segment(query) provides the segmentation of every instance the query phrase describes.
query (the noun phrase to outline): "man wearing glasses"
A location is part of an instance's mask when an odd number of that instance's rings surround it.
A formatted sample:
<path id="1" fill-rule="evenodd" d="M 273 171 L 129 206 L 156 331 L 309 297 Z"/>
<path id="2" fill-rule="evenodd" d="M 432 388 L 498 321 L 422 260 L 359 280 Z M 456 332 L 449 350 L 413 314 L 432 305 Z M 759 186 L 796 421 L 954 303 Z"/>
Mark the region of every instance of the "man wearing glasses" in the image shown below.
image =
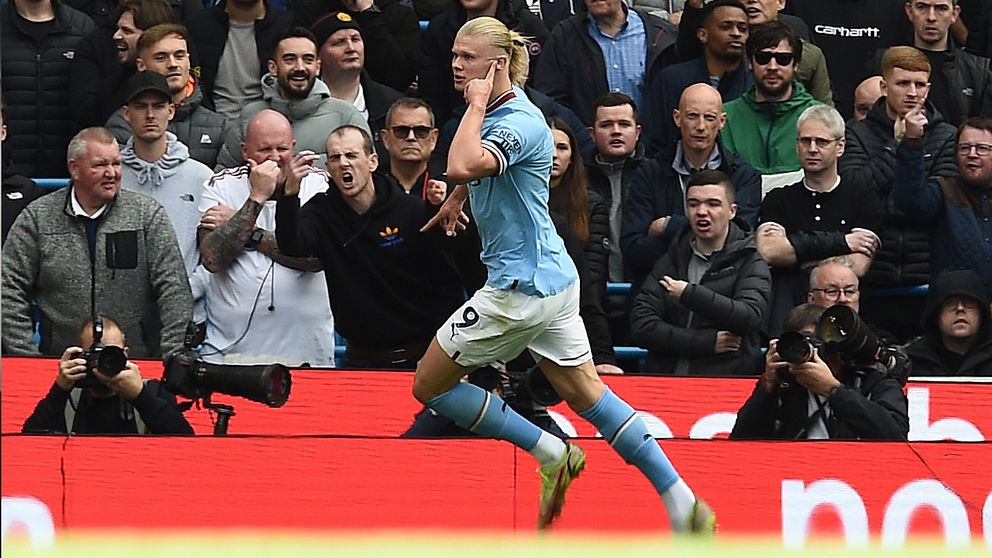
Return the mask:
<path id="1" fill-rule="evenodd" d="M 432 165 L 431 157 L 437 144 L 439 132 L 435 125 L 433 112 L 425 102 L 417 98 L 407 97 L 398 100 L 391 105 L 386 114 L 383 129 L 378 133 L 389 158 L 389 173 L 407 194 L 415 195 L 437 207 L 443 202 L 447 191 L 447 185 L 440 178 L 444 171 L 443 164 Z"/>
<path id="2" fill-rule="evenodd" d="M 827 346 L 816 348 L 805 362 L 787 362 L 778 352 L 779 340 L 773 339 L 766 354 L 763 372 L 750 396 L 738 412 L 735 425 L 730 435 L 730 439 L 849 439 L 904 440 L 909 430 L 908 403 L 902 389 L 904 378 L 845 360 L 840 353 Z M 798 312 L 844 304 L 856 312 L 859 308 L 858 278 L 851 268 L 851 257 L 837 256 L 821 261 L 811 272 L 807 307 Z M 795 324 L 799 315 L 791 314 L 788 321 Z M 886 334 L 875 329 L 875 334 L 884 339 Z"/>
<path id="3" fill-rule="evenodd" d="M 739 155 L 749 164 L 762 174 L 763 192 L 766 193 L 774 188 L 794 183 L 802 177 L 801 164 L 795 148 L 797 119 L 806 108 L 820 103 L 808 93 L 801 83 L 795 82 L 795 74 L 802 52 L 801 43 L 789 26 L 779 20 L 753 27 L 746 45 L 755 84 L 745 95 L 726 104 L 727 123 L 720 134 L 726 148 Z"/>
<path id="4" fill-rule="evenodd" d="M 857 279 L 866 273 L 880 244 L 876 231 L 881 225 L 883 209 L 880 201 L 872 189 L 858 188 L 839 178 L 837 162 L 845 148 L 845 123 L 837 110 L 825 105 L 816 105 L 806 109 L 798 119 L 796 148 L 805 176 L 800 182 L 770 191 L 761 204 L 757 234 L 757 249 L 772 268 L 773 295 L 768 318 L 768 332 L 774 336 L 779 333 L 786 314 L 796 305 L 806 301 L 807 270 L 821 260 L 836 256 L 849 256 L 852 267 L 844 269 L 853 279 L 853 292 L 844 297 L 857 300 Z M 826 307 L 837 302 L 840 294 L 836 292 L 809 291 L 817 300 L 808 300 Z M 834 298 L 821 301 L 824 296 Z"/>
<path id="5" fill-rule="evenodd" d="M 906 115 L 906 135 L 896 150 L 897 162 L 893 184 L 893 198 L 896 208 L 909 217 L 928 224 L 931 245 L 930 256 L 930 271 L 935 275 L 945 270 L 970 269 L 975 271 L 983 282 L 986 295 L 992 297 L 992 116 L 972 117 L 963 123 L 958 132 L 956 154 L 958 175 L 953 177 L 928 177 L 923 145 L 927 117 L 923 110 L 915 110 Z"/>

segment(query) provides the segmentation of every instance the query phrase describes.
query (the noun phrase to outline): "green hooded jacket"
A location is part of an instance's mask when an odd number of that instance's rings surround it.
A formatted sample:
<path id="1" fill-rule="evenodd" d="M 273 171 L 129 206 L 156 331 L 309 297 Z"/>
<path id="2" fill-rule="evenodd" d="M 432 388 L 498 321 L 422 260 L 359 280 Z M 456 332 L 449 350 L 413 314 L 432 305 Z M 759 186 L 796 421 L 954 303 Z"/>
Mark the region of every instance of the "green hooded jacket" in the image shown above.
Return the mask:
<path id="1" fill-rule="evenodd" d="M 799 170 L 801 166 L 796 148 L 797 120 L 806 108 L 821 103 L 808 93 L 802 83 L 794 82 L 792 97 L 782 102 L 758 102 L 755 97 L 755 86 L 751 86 L 746 94 L 726 104 L 726 124 L 721 132 L 721 138 L 726 148 L 740 156 L 763 175 L 791 172 Z"/>

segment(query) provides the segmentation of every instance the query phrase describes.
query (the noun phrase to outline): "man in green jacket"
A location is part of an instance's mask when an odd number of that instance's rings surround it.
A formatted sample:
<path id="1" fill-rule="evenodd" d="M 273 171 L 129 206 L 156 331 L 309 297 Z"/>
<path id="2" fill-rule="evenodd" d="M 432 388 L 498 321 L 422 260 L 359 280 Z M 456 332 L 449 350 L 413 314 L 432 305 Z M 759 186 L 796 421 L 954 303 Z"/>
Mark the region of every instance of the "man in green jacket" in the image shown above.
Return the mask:
<path id="1" fill-rule="evenodd" d="M 762 174 L 763 194 L 776 187 L 797 182 L 802 176 L 801 164 L 796 149 L 796 123 L 801 113 L 810 106 L 821 103 L 808 93 L 801 83 L 794 83 L 795 74 L 802 55 L 801 43 L 792 30 L 779 20 L 752 28 L 747 45 L 747 50 L 755 83 L 745 95 L 728 103 L 725 107 L 727 122 L 720 135 L 726 148 L 736 153 Z"/>

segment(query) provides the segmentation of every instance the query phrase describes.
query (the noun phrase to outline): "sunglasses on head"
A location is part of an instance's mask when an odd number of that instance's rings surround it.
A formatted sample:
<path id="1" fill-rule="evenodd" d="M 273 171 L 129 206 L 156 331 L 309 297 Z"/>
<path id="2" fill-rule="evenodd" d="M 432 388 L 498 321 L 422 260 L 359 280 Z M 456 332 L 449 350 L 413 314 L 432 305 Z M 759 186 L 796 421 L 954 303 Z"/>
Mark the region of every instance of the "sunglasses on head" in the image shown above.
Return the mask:
<path id="1" fill-rule="evenodd" d="M 773 57 L 779 66 L 786 66 L 792 63 L 794 59 L 794 53 L 764 51 L 755 52 L 754 57 L 755 62 L 760 65 L 767 65 Z"/>
<path id="2" fill-rule="evenodd" d="M 423 139 L 427 138 L 433 128 L 427 126 L 421 125 L 419 126 L 395 126 L 389 129 L 396 139 L 406 139 L 412 130 L 416 139 Z"/>

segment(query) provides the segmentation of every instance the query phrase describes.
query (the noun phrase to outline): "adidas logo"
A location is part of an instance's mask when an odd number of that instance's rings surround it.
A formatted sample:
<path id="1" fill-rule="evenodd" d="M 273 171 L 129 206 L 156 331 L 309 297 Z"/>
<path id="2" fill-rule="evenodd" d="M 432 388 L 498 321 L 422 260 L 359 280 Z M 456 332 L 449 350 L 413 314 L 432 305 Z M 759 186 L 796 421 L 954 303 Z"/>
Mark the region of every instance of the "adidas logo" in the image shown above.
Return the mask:
<path id="1" fill-rule="evenodd" d="M 379 236 L 385 238 L 389 237 L 394 236 L 399 232 L 399 228 L 392 228 L 387 225 L 384 230 L 379 232 Z"/>

